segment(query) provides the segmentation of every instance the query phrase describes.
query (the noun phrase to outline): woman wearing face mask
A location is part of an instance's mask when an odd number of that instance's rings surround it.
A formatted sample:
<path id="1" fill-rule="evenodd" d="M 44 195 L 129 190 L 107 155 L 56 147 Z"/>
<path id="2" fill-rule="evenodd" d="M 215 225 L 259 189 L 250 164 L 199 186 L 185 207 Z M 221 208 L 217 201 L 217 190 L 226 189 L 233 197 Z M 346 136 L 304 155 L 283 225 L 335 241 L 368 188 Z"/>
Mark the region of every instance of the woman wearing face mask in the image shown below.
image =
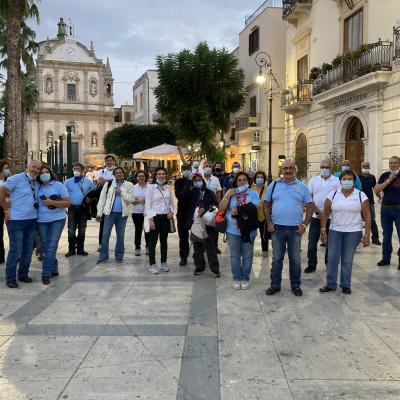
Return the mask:
<path id="1" fill-rule="evenodd" d="M 264 258 L 268 256 L 268 241 L 271 237 L 271 235 L 266 228 L 266 222 L 265 217 L 263 211 L 263 205 L 265 194 L 267 187 L 267 181 L 266 174 L 262 171 L 257 171 L 254 176 L 254 184 L 252 188 L 258 193 L 260 201 L 260 205 L 258 207 L 259 233 L 260 232 L 262 252 Z"/>
<path id="2" fill-rule="evenodd" d="M 193 256 L 195 267 L 194 275 L 200 275 L 205 270 L 206 264 L 204 253 L 206 251 L 209 266 L 215 277 L 220 277 L 219 264 L 216 245 L 215 241 L 216 231 L 215 227 L 206 226 L 207 236 L 205 242 L 193 242 Z M 192 179 L 193 187 L 191 191 L 191 196 L 190 205 L 186 219 L 192 223 L 195 210 L 198 208 L 199 216 L 201 216 L 213 206 L 218 207 L 218 203 L 215 193 L 211 190 L 206 188 L 206 184 L 201 174 L 195 174 Z"/>
<path id="3" fill-rule="evenodd" d="M 56 256 L 58 245 L 66 219 L 65 209 L 70 206 L 70 200 L 68 192 L 64 185 L 59 181 L 53 171 L 48 166 L 42 165 L 39 177 L 40 186 L 38 192 L 38 228 L 42 245 L 43 256 L 42 267 L 42 283 L 46 285 L 50 283 L 50 278 L 58 276 L 58 261 Z"/>
<path id="4" fill-rule="evenodd" d="M 167 263 L 167 255 L 168 247 L 167 242 L 170 225 L 170 221 L 173 217 L 174 208 L 172 192 L 167 183 L 167 173 L 165 167 L 158 167 L 154 173 L 154 183 L 147 189 L 145 200 L 145 217 L 148 221 L 149 229 L 149 272 L 156 275 L 160 272 L 168 272 L 169 270 Z M 158 239 L 160 239 L 161 264 L 159 269 L 156 264 L 155 251 Z"/>
<path id="5" fill-rule="evenodd" d="M 340 178 L 341 190 L 333 191 L 329 194 L 325 202 L 323 214 L 321 218 L 321 242 L 327 243 L 326 226 L 326 222 L 329 217 L 331 218 L 329 233 L 328 250 L 327 277 L 327 285 L 319 289 L 321 293 L 335 291 L 337 287 L 337 277 L 339 261 L 341 262 L 340 283 L 343 293 L 347 294 L 351 294 L 351 277 L 353 260 L 356 249 L 361 239 L 364 247 L 370 246 L 371 217 L 368 199 L 365 194 L 354 187 L 356 176 L 350 169 L 341 173 Z M 363 217 L 365 221 L 365 233 L 363 239 L 362 237 L 363 223 Z"/>
<path id="6" fill-rule="evenodd" d="M 4 211 L 2 207 L 0 205 L 0 264 L 4 263 L 5 261 L 5 253 L 3 235 L 4 237 Z M 1 160 L 0 163 L 0 188 L 10 175 L 9 165 L 7 161 L 5 160 Z"/>
<path id="7" fill-rule="evenodd" d="M 260 203 L 259 197 L 257 192 L 249 188 L 249 176 L 244 172 L 240 172 L 236 175 L 232 188 L 227 191 L 220 203 L 220 210 L 226 211 L 225 216 L 227 223 L 227 227 L 226 231 L 230 254 L 231 267 L 233 278 L 233 287 L 237 290 L 241 289 L 245 290 L 248 289 L 252 265 L 253 256 L 254 242 L 257 232 L 256 228 L 250 232 L 250 241 L 243 242 L 243 237 L 236 218 L 234 218 L 238 213 L 238 207 L 251 203 L 257 207 Z"/>
<path id="8" fill-rule="evenodd" d="M 114 180 L 108 183 L 104 184 L 97 207 L 97 215 L 96 220 L 100 222 L 104 215 L 104 226 L 99 257 L 97 264 L 99 264 L 107 261 L 109 257 L 109 240 L 113 226 L 115 225 L 116 235 L 115 258 L 116 262 L 122 263 L 124 255 L 124 238 L 126 223 L 128 218 L 132 213 L 132 203 L 134 199 L 134 188 L 132 183 L 124 180 L 124 169 L 121 167 L 115 167 L 113 170 Z"/>

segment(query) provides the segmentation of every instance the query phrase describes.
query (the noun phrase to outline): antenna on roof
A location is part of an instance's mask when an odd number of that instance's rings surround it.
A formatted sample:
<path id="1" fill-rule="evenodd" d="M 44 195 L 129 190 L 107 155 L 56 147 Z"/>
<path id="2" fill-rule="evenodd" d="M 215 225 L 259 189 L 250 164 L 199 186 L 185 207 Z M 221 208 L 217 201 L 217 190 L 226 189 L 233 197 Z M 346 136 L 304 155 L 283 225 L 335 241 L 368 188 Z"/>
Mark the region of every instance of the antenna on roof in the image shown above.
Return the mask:
<path id="1" fill-rule="evenodd" d="M 68 19 L 69 23 L 68 30 L 69 28 L 69 36 L 73 37 L 74 35 L 74 28 L 72 24 L 71 19 Z"/>

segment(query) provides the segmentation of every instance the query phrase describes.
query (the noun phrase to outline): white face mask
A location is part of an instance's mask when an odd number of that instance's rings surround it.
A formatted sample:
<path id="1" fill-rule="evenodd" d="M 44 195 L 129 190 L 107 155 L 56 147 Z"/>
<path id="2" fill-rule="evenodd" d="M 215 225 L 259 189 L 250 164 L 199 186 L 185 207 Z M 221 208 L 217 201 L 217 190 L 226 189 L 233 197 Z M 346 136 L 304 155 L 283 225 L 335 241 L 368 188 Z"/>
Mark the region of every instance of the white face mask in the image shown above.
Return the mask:
<path id="1" fill-rule="evenodd" d="M 368 168 L 362 168 L 362 173 L 367 174 L 369 173 L 370 169 Z"/>
<path id="2" fill-rule="evenodd" d="M 81 172 L 79 171 L 74 170 L 73 173 L 74 177 L 80 177 L 81 176 Z"/>
<path id="3" fill-rule="evenodd" d="M 232 167 L 232 172 L 234 173 L 238 173 L 239 172 L 239 168 L 238 167 L 234 167 L 233 169 Z"/>
<path id="4" fill-rule="evenodd" d="M 391 172 L 392 174 L 397 176 L 398 175 L 400 170 L 398 169 L 394 170 L 391 170 Z"/>

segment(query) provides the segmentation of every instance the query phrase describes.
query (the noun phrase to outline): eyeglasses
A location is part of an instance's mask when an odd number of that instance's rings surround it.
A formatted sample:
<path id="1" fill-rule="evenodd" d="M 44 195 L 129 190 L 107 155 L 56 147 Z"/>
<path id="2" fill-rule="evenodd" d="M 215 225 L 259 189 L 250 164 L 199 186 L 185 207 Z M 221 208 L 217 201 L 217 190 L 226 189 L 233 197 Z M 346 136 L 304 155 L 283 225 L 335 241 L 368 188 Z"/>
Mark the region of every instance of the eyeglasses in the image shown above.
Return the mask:
<path id="1" fill-rule="evenodd" d="M 283 170 L 293 170 L 296 168 L 294 167 L 283 167 Z"/>

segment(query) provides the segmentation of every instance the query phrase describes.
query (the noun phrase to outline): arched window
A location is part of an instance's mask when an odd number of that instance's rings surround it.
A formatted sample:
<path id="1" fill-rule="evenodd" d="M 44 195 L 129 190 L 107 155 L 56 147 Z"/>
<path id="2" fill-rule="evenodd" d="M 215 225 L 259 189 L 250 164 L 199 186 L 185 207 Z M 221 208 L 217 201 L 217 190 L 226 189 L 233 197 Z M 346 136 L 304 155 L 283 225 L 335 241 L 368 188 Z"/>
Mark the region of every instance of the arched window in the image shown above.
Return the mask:
<path id="1" fill-rule="evenodd" d="M 304 133 L 300 133 L 297 138 L 296 140 L 295 151 L 295 162 L 298 169 L 297 173 L 297 177 L 300 179 L 308 177 L 307 176 L 308 163 L 307 156 L 307 139 Z"/>

